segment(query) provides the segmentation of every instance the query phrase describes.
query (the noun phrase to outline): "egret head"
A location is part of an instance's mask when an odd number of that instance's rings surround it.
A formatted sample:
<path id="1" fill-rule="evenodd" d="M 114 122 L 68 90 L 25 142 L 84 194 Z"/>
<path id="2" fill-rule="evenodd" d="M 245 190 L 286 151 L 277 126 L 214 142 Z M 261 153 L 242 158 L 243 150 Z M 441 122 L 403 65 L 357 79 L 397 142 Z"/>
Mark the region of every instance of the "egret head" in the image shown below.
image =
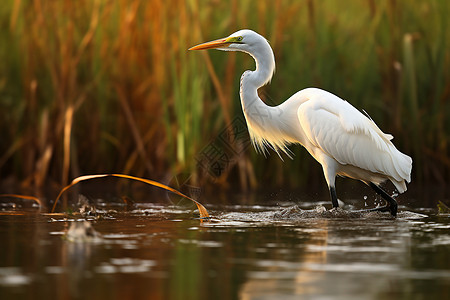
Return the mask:
<path id="1" fill-rule="evenodd" d="M 261 35 L 251 30 L 244 29 L 236 32 L 225 38 L 220 39 L 200 44 L 189 49 L 189 50 L 193 50 L 216 49 L 226 51 L 239 51 L 244 52 L 252 56 L 256 62 L 257 69 L 264 73 L 260 78 L 258 82 L 259 84 L 263 85 L 269 82 L 275 70 L 275 58 L 268 41 Z"/>
<path id="2" fill-rule="evenodd" d="M 197 45 L 188 50 L 193 50 L 216 49 L 226 51 L 240 51 L 250 53 L 254 53 L 256 49 L 260 48 L 263 45 L 268 44 L 267 40 L 263 37 L 257 33 L 251 30 L 245 29 L 236 32 L 225 38 L 215 40 Z"/>
<path id="3" fill-rule="evenodd" d="M 216 49 L 226 51 L 239 51 L 244 52 L 252 56 L 256 63 L 256 70 L 246 74 L 252 74 L 252 76 L 246 76 L 247 82 L 252 81 L 252 85 L 255 85 L 259 87 L 270 82 L 272 76 L 275 71 L 275 58 L 268 41 L 261 35 L 251 30 L 244 29 L 236 32 L 225 38 L 220 39 L 200 44 L 189 49 L 189 50 L 193 50 Z"/>

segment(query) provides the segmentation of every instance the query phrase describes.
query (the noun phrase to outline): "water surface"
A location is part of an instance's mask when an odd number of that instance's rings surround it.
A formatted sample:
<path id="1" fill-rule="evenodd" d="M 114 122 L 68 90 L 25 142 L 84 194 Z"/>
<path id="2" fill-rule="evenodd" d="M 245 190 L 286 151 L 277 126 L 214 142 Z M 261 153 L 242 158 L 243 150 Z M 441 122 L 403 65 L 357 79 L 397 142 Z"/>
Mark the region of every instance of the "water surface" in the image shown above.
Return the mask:
<path id="1" fill-rule="evenodd" d="M 64 298 L 81 299 L 310 299 L 448 299 L 450 295 L 450 219 L 448 215 L 438 215 L 434 209 L 411 209 L 402 206 L 398 218 L 394 219 L 388 213 L 350 214 L 348 210 L 328 211 L 320 203 L 303 203 L 301 209 L 289 203 L 278 202 L 274 204 L 228 205 L 206 206 L 213 217 L 209 222 L 201 222 L 191 209 L 162 205 L 141 203 L 132 208 L 97 206 L 95 212 L 87 210 L 69 215 L 43 213 L 34 208 L 23 208 L 4 205 L 0 215 L 0 299 Z"/>

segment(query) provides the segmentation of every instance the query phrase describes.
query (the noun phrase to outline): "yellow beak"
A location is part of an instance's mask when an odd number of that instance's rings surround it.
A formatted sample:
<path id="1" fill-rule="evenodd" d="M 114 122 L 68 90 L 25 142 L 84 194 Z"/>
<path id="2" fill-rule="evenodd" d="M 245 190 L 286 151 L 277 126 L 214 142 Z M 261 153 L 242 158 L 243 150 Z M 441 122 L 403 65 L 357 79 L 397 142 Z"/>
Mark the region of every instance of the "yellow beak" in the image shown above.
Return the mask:
<path id="1" fill-rule="evenodd" d="M 214 40 L 212 41 L 203 43 L 192 47 L 187 50 L 200 50 L 211 49 L 228 47 L 232 42 L 227 38 L 223 38 L 223 39 Z"/>

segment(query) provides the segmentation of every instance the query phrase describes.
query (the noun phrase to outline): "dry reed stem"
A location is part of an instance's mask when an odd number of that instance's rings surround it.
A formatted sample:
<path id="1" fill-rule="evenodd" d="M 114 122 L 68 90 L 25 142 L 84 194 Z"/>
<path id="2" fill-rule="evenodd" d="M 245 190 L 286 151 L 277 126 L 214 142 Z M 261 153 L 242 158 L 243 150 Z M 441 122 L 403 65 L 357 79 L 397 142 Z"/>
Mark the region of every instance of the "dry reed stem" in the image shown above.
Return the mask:
<path id="1" fill-rule="evenodd" d="M 122 108 L 127 122 L 129 126 L 136 144 L 137 150 L 139 152 L 145 166 L 148 172 L 152 173 L 154 168 L 147 156 L 141 134 L 139 130 L 135 120 L 131 109 L 124 92 L 120 86 L 116 85 L 117 96 L 118 96 Z"/>
<path id="2" fill-rule="evenodd" d="M 62 189 L 58 195 L 52 208 L 51 213 L 53 213 L 59 200 L 64 192 L 73 186 L 80 182 L 92 179 L 108 177 L 115 177 L 129 179 L 134 180 L 164 189 L 194 202 L 199 210 L 201 220 L 209 218 L 209 215 L 205 207 L 199 202 L 195 200 L 190 197 L 185 195 L 177 190 L 168 186 L 152 180 L 137 177 L 129 175 L 121 174 L 96 174 L 94 175 L 86 175 L 75 178 L 71 183 Z"/>
<path id="3" fill-rule="evenodd" d="M 62 183 L 63 185 L 67 185 L 69 173 L 70 163 L 70 159 L 71 151 L 70 153 L 71 141 L 71 135 L 73 120 L 73 115 L 74 111 L 72 106 L 70 105 L 66 110 L 65 116 L 64 129 L 64 140 L 63 145 L 64 149 L 63 158 Z"/>
<path id="4" fill-rule="evenodd" d="M 9 198 L 16 198 L 23 199 L 32 200 L 39 204 L 39 207 L 42 208 L 43 206 L 42 202 L 36 197 L 32 196 L 25 195 L 11 194 L 0 194 L 0 197 Z"/>

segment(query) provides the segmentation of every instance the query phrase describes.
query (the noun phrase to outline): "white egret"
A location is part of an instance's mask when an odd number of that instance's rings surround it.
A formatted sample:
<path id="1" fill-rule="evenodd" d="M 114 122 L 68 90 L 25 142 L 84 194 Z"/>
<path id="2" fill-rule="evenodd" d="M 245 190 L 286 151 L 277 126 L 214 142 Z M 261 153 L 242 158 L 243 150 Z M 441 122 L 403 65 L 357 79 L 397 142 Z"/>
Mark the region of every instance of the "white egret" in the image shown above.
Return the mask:
<path id="1" fill-rule="evenodd" d="M 412 158 L 398 151 L 391 141 L 392 136 L 381 131 L 374 121 L 364 115 L 349 103 L 329 92 L 316 88 L 306 88 L 296 93 L 279 106 L 268 106 L 258 97 L 257 89 L 270 82 L 275 70 L 275 61 L 273 52 L 266 38 L 251 30 L 240 30 L 225 38 L 204 43 L 193 47 L 188 50 L 217 49 L 227 51 L 240 51 L 251 55 L 256 63 L 256 69 L 252 71 L 247 70 L 242 74 L 240 86 L 240 99 L 252 142 L 256 149 L 263 152 L 269 147 L 278 153 L 283 152 L 289 155 L 286 146 L 294 143 L 301 144 L 321 164 L 329 189 L 333 208 L 338 206 L 335 184 L 336 176 L 347 177 L 362 181 L 370 186 L 386 200 L 386 205 L 370 210 L 389 211 L 395 217 L 397 213 L 397 202 L 379 186 L 382 182 L 390 180 L 401 194 L 407 190 L 406 183 L 411 181 Z"/>

